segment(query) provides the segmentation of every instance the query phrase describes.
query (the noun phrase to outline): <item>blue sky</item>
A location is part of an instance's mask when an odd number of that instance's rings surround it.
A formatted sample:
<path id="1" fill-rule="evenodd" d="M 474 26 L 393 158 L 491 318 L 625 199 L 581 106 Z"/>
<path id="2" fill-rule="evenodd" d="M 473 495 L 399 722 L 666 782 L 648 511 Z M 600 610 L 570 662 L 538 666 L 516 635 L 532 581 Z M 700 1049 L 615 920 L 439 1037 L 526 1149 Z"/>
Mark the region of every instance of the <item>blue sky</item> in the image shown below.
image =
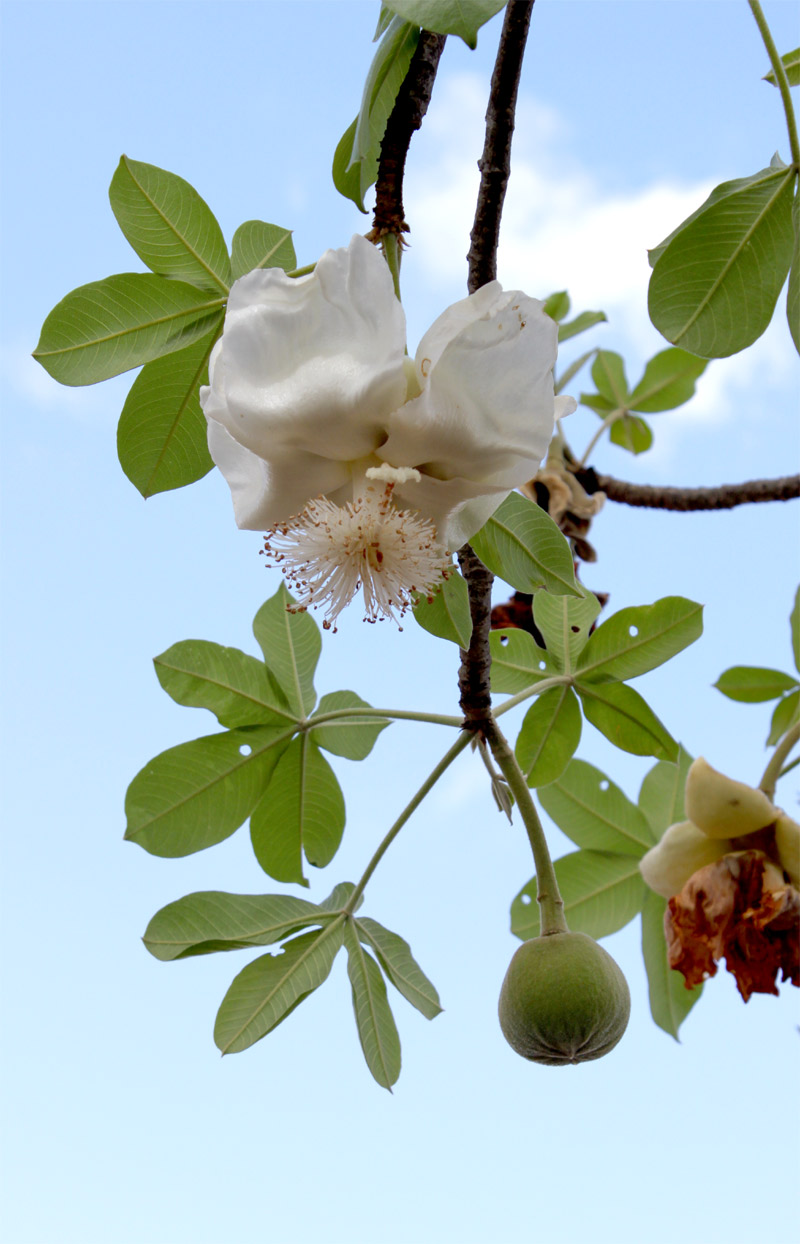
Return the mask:
<path id="1" fill-rule="evenodd" d="M 209 713 L 177 707 L 157 686 L 150 659 L 176 641 L 194 636 L 255 650 L 249 623 L 278 580 L 263 569 L 257 534 L 237 532 L 220 476 L 143 503 L 116 464 L 115 425 L 131 376 L 73 391 L 56 386 L 29 358 L 45 314 L 71 287 L 140 265 L 116 226 L 106 192 L 121 152 L 180 173 L 206 197 L 228 236 L 253 216 L 291 227 L 301 263 L 370 225 L 330 184 L 331 153 L 358 106 L 378 6 L 370 3 L 8 3 L 4 4 L 3 375 L 5 905 L 6 1237 L 10 1244 L 304 1244 L 321 1239 L 369 1244 L 642 1244 L 738 1244 L 779 1223 L 797 1148 L 797 993 L 742 1002 L 723 970 L 674 1042 L 651 1023 L 636 924 L 605 942 L 627 973 L 634 1001 L 626 1039 L 608 1058 L 567 1071 L 527 1066 L 506 1047 L 496 1023 L 496 995 L 515 942 L 508 931 L 508 903 L 533 870 L 524 833 L 497 816 L 479 766 L 465 755 L 407 826 L 371 882 L 364 911 L 404 936 L 440 991 L 446 1012 L 430 1024 L 397 999 L 405 1069 L 392 1097 L 372 1083 L 358 1046 L 344 964 L 284 1025 L 248 1052 L 221 1060 L 210 1036 L 217 1004 L 247 955 L 210 956 L 166 966 L 148 956 L 139 940 L 152 913 L 197 888 L 254 893 L 281 889 L 257 868 L 244 830 L 214 849 L 182 860 L 159 860 L 122 841 L 124 787 L 153 754 L 215 728 Z M 718 181 L 755 172 L 788 144 L 777 92 L 761 81 L 767 61 L 746 3 L 536 1 L 523 85 L 499 276 L 536 297 L 567 286 L 578 308 L 603 307 L 611 319 L 563 356 L 600 344 L 625 354 L 631 380 L 663 342 L 646 320 L 646 246 L 656 244 Z M 790 665 L 788 615 L 797 580 L 795 508 L 778 504 L 707 515 L 653 514 L 608 504 L 592 528 L 600 559 L 583 577 L 618 609 L 678 593 L 707 605 L 703 639 L 637 684 L 673 733 L 723 771 L 756 784 L 766 761 L 767 706 L 732 705 L 710 686 L 730 664 Z M 797 469 L 797 362 L 780 312 L 765 338 L 743 356 L 709 366 L 689 407 L 655 419 L 656 447 L 637 461 L 612 446 L 597 449 L 595 466 L 628 479 L 694 485 L 781 474 Z M 477 52 L 449 40 L 427 120 L 411 149 L 405 198 L 413 243 L 403 266 L 411 348 L 442 308 L 462 295 L 485 93 L 499 30 L 497 19 L 481 32 Z M 456 712 L 455 651 L 415 628 L 363 627 L 355 610 L 324 644 L 317 689 L 352 688 L 375 704 Z M 339 856 L 311 885 L 312 900 L 359 873 L 386 828 L 450 741 L 441 728 L 394 724 L 365 765 L 334 761 L 347 797 L 348 826 Z M 634 796 L 650 763 L 616 751 L 587 725 L 579 753 Z M 764 5 L 780 51 L 798 43 L 795 6 Z M 595 426 L 589 412 L 575 415 L 566 432 L 581 449 Z M 790 813 L 799 800 L 796 770 L 778 792 Z M 553 830 L 554 854 L 570 846 Z"/>

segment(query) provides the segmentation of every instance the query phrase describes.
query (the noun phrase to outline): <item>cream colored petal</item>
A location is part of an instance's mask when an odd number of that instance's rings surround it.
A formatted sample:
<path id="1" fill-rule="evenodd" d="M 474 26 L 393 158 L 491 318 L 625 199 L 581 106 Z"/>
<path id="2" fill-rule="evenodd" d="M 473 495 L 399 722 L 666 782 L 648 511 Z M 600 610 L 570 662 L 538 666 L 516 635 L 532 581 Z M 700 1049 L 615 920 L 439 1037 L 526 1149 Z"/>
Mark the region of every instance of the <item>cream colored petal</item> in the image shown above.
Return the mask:
<path id="1" fill-rule="evenodd" d="M 700 756 L 693 763 L 688 772 L 685 789 L 685 811 L 690 820 L 705 834 L 713 838 L 732 838 L 746 835 L 770 825 L 777 819 L 779 812 L 763 792 L 719 773 Z"/>
<path id="2" fill-rule="evenodd" d="M 712 840 L 700 831 L 689 820 L 671 826 L 665 832 L 660 842 L 643 856 L 639 864 L 640 872 L 650 889 L 666 898 L 678 894 L 691 876 L 700 869 L 714 862 L 732 850 L 731 843 L 726 840 Z"/>
<path id="3" fill-rule="evenodd" d="M 782 812 L 775 825 L 776 846 L 781 864 L 789 876 L 792 883 L 796 888 L 800 889 L 800 825 Z"/>

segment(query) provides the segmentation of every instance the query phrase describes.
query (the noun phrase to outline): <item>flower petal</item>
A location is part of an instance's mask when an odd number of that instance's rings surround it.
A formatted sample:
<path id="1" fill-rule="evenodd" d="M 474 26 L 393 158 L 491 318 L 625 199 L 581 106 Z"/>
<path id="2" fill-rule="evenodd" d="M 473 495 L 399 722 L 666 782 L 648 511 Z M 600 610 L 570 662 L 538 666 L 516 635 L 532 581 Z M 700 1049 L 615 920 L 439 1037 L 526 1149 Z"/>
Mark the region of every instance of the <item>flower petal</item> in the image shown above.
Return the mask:
<path id="1" fill-rule="evenodd" d="M 685 813 L 702 832 L 712 838 L 731 838 L 745 836 L 774 823 L 780 813 L 764 792 L 728 777 L 717 771 L 702 757 L 698 757 L 689 768 L 685 786 Z"/>
<path id="2" fill-rule="evenodd" d="M 221 423 L 235 440 L 269 463 L 290 453 L 306 452 L 342 462 L 368 456 L 383 441 L 388 414 L 405 400 L 406 384 L 404 369 L 405 317 L 394 293 L 391 275 L 380 253 L 365 238 L 355 235 L 348 248 L 326 251 L 308 277 L 292 279 L 279 269 L 257 269 L 235 282 L 230 292 L 220 355 L 211 371 L 211 384 L 200 397 L 207 415 Z"/>
<path id="3" fill-rule="evenodd" d="M 647 852 L 640 861 L 639 868 L 648 888 L 668 899 L 678 893 L 694 873 L 719 859 L 732 849 L 730 841 L 707 838 L 692 822 L 686 821 L 669 826 L 658 844 Z"/>
<path id="4" fill-rule="evenodd" d="M 553 368 L 557 351 L 557 326 L 542 310 L 543 304 L 516 291 L 501 292 L 491 286 L 473 295 L 472 311 L 485 311 L 467 324 L 464 303 L 449 309 L 426 335 L 417 354 L 418 370 L 428 380 L 420 396 L 400 407 L 390 416 L 388 438 L 378 454 L 392 465 L 414 467 L 440 480 L 462 479 L 489 485 L 488 491 L 505 489 L 505 493 L 534 476 L 551 440 L 554 422 Z M 445 333 L 455 326 L 457 330 L 449 342 L 444 342 Z"/>

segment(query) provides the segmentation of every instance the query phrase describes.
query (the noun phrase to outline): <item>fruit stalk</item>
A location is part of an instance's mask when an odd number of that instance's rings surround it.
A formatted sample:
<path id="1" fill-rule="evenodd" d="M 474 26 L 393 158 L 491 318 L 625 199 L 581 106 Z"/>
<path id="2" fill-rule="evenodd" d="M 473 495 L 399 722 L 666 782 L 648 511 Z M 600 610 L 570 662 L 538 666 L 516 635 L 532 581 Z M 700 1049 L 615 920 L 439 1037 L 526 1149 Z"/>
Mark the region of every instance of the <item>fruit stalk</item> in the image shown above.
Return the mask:
<path id="1" fill-rule="evenodd" d="M 559 891 L 543 828 L 529 789 L 512 750 L 494 718 L 490 714 L 483 723 L 483 732 L 497 764 L 508 784 L 524 823 L 533 854 L 537 880 L 537 901 L 540 907 L 541 936 L 569 931 L 563 910 L 564 904 Z"/>

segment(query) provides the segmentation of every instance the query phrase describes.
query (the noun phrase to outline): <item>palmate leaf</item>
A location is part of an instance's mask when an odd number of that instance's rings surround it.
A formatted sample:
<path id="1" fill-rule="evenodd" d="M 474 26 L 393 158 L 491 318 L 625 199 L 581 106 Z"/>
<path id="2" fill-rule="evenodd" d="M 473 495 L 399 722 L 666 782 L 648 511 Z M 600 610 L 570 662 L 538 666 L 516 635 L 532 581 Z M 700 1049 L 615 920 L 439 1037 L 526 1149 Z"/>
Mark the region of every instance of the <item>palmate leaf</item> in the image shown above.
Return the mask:
<path id="1" fill-rule="evenodd" d="M 512 491 L 469 543 L 486 566 L 518 591 L 534 592 L 543 587 L 557 595 L 581 596 L 581 590 L 575 579 L 573 559 L 568 542 L 550 516 L 540 507 L 518 493 Z"/>
<path id="2" fill-rule="evenodd" d="M 560 858 L 553 863 L 559 888 L 564 904 L 564 914 L 570 929 L 597 938 L 612 934 L 628 924 L 640 911 L 645 898 L 646 887 L 638 869 L 638 860 L 632 856 L 599 851 L 581 850 Z M 541 927 L 539 905 L 536 899 L 537 885 L 535 876 L 517 895 L 511 906 L 511 930 L 519 939 L 526 940 L 539 935 Z"/>
<path id="3" fill-rule="evenodd" d="M 277 267 L 289 272 L 297 266 L 291 231 L 272 224 L 256 220 L 243 223 L 236 231 L 233 238 L 231 256 L 232 277 L 236 279 L 255 269 Z"/>
<path id="4" fill-rule="evenodd" d="M 602 683 L 578 680 L 574 686 L 581 698 L 584 716 L 616 746 L 635 755 L 650 755 L 667 760 L 677 760 L 678 745 L 641 696 L 632 688 L 618 682 Z"/>
<path id="5" fill-rule="evenodd" d="M 151 274 L 128 273 L 117 275 L 79 287 L 65 296 L 48 315 L 43 325 L 40 340 L 33 355 L 51 376 L 62 384 L 76 386 L 89 384 L 104 380 L 183 348 L 216 330 L 225 299 L 186 283 Z"/>
<path id="6" fill-rule="evenodd" d="M 608 851 L 640 857 L 655 843 L 656 838 L 645 816 L 603 772 L 584 761 L 573 760 L 559 779 L 538 792 L 538 798 L 544 809 L 559 828 L 578 846 L 597 851 Z"/>
<path id="7" fill-rule="evenodd" d="M 299 717 L 310 716 L 316 702 L 313 678 L 321 650 L 321 639 L 319 628 L 307 612 L 289 612 L 294 601 L 282 583 L 278 590 L 259 610 L 253 622 L 254 633 L 264 655 L 265 662 L 283 692 L 292 711 Z"/>
<path id="8" fill-rule="evenodd" d="M 359 939 L 374 951 L 384 972 L 395 987 L 408 1001 L 428 1019 L 434 1019 L 442 1010 L 436 989 L 413 958 L 409 945 L 406 941 L 371 918 L 359 918 L 354 922 Z"/>
<path id="9" fill-rule="evenodd" d="M 215 714 L 221 725 L 232 728 L 265 723 L 287 727 L 298 720 L 288 708 L 285 697 L 273 680 L 263 662 L 236 649 L 201 640 L 188 640 L 176 644 L 154 659 L 154 666 L 161 686 L 176 702 L 186 706 L 206 708 Z"/>
<path id="10" fill-rule="evenodd" d="M 367 1065 L 376 1082 L 389 1090 L 399 1077 L 401 1066 L 400 1040 L 388 1000 L 386 988 L 380 968 L 366 951 L 360 942 L 352 919 L 347 919 L 344 928 L 344 942 L 348 955 L 348 975 L 351 983 L 353 1004 L 359 1038 Z"/>
<path id="11" fill-rule="evenodd" d="M 685 820 L 684 793 L 687 774 L 693 757 L 681 746 L 676 764 L 660 761 L 650 769 L 643 779 L 638 799 L 638 806 L 646 817 L 655 839 L 660 839 L 667 827 Z"/>
<path id="12" fill-rule="evenodd" d="M 363 760 L 369 755 L 381 731 L 391 724 L 389 719 L 371 716 L 359 716 L 357 712 L 313 728 L 310 735 L 319 747 L 352 760 Z M 322 696 L 314 716 L 345 709 L 369 708 L 368 704 L 352 691 L 344 690 Z"/>
<path id="13" fill-rule="evenodd" d="M 264 871 L 277 880 L 307 885 L 302 868 L 303 852 L 311 865 L 322 868 L 332 859 L 341 841 L 345 823 L 344 797 L 332 769 L 308 734 L 303 734 L 287 746 L 277 763 L 266 790 L 251 815 L 250 830 L 254 853 Z"/>
<path id="14" fill-rule="evenodd" d="M 322 924 L 336 917 L 332 914 L 323 914 L 317 906 L 303 899 L 288 895 L 240 895 L 214 891 L 192 893 L 167 905 L 154 915 L 147 927 L 143 940 L 146 947 L 153 956 L 163 961 L 171 961 L 192 956 L 272 944 L 309 925 Z"/>
<path id="15" fill-rule="evenodd" d="M 639 417 L 625 413 L 610 425 L 609 438 L 612 443 L 636 455 L 647 451 L 653 443 L 653 433 L 647 422 Z"/>
<path id="16" fill-rule="evenodd" d="M 123 155 L 110 185 L 109 194 L 112 209 L 122 232 L 138 255 L 153 272 L 168 277 L 179 278 L 199 287 L 227 294 L 231 281 L 231 265 L 221 228 L 206 203 L 190 184 L 176 175 L 153 165 L 132 160 Z"/>
<path id="17" fill-rule="evenodd" d="M 607 315 L 601 311 L 587 311 L 581 313 L 572 320 L 565 323 L 559 323 L 558 340 L 560 344 L 602 322 L 607 322 Z"/>
<path id="18" fill-rule="evenodd" d="M 657 353 L 647 364 L 643 375 L 630 396 L 628 408 L 643 413 L 657 413 L 673 409 L 687 402 L 695 393 L 697 380 L 707 367 L 708 361 L 678 348 L 670 348 Z"/>
<path id="19" fill-rule="evenodd" d="M 222 330 L 223 318 L 221 311 L 209 333 L 184 349 L 146 363 L 132 385 L 122 410 L 117 433 L 118 458 L 125 473 L 144 498 L 190 484 L 206 475 L 214 466 L 207 444 L 207 422 L 199 403 L 199 385 L 207 381 L 208 361 L 213 345 Z"/>
<path id="20" fill-rule="evenodd" d="M 781 671 L 760 667 L 734 666 L 723 672 L 714 685 L 725 696 L 735 701 L 752 703 L 772 700 L 797 687 L 797 680 Z"/>
<path id="21" fill-rule="evenodd" d="M 648 980 L 649 997 L 652 1016 L 657 1025 L 677 1040 L 680 1025 L 699 998 L 702 991 L 702 984 L 692 989 L 687 989 L 682 974 L 670 968 L 668 961 L 664 927 L 666 900 L 645 887 L 645 895 L 642 908 L 642 949 Z"/>
<path id="22" fill-rule="evenodd" d="M 649 287 L 648 306 L 652 323 L 668 340 L 701 357 L 726 357 L 751 345 L 766 329 L 792 262 L 793 249 L 792 204 L 797 173 L 791 168 L 768 167 L 749 177 L 718 185 L 703 205 L 649 255 L 653 268 Z"/>
<path id="23" fill-rule="evenodd" d="M 547 592 L 540 592 L 534 597 L 533 606 L 534 619 L 547 644 L 547 651 L 558 672 L 571 672 L 583 648 L 588 640 L 591 627 L 600 610 L 600 604 L 596 596 L 581 586 L 580 595 L 573 597 L 557 596 Z"/>
<path id="24" fill-rule="evenodd" d="M 385 7 L 415 25 L 437 33 L 458 35 L 472 50 L 476 47 L 478 29 L 505 6 L 506 0 L 386 0 Z"/>
<path id="25" fill-rule="evenodd" d="M 492 691 L 496 693 L 515 693 L 526 689 L 535 683 L 553 675 L 553 669 L 548 652 L 538 646 L 532 636 L 527 632 L 517 628 L 510 628 L 506 630 L 492 630 L 490 634 L 490 649 L 492 657 L 491 680 Z"/>
<path id="26" fill-rule="evenodd" d="M 472 625 L 467 585 L 461 575 L 454 571 L 430 598 L 418 594 L 413 612 L 414 619 L 423 629 L 436 636 L 456 643 L 462 648 L 467 648 L 470 642 Z"/>
<path id="27" fill-rule="evenodd" d="M 533 787 L 544 786 L 560 777 L 579 744 L 582 726 L 580 709 L 577 698 L 569 686 L 561 685 L 544 692 L 526 713 L 515 747 L 516 757 L 529 786 Z"/>
<path id="28" fill-rule="evenodd" d="M 151 854 L 166 857 L 180 857 L 207 848 L 229 837 L 245 820 L 257 803 L 287 740 L 287 731 L 281 726 L 259 726 L 212 735 L 179 745 L 158 755 L 139 772 L 128 788 L 125 805 L 127 818 L 125 838 L 136 842 Z"/>
<path id="29" fill-rule="evenodd" d="M 601 624 L 591 636 L 579 657 L 577 666 L 579 677 L 611 676 L 622 681 L 632 679 L 661 665 L 697 639 L 702 633 L 702 606 L 682 597 L 665 597 L 651 605 L 623 609 Z"/>
<path id="30" fill-rule="evenodd" d="M 357 116 L 344 133 L 336 146 L 332 167 L 332 179 L 335 187 L 342 196 L 349 199 L 365 214 L 367 210 L 364 204 L 364 196 L 377 179 L 378 163 L 378 155 L 377 151 L 351 165 L 354 138 L 358 121 Z"/>
<path id="31" fill-rule="evenodd" d="M 344 917 L 340 916 L 320 930 L 303 934 L 286 943 L 278 955 L 267 954 L 250 963 L 233 981 L 219 1009 L 214 1030 L 214 1041 L 223 1054 L 240 1052 L 262 1038 L 279 1024 L 314 990 L 327 978 L 343 940 Z"/>

